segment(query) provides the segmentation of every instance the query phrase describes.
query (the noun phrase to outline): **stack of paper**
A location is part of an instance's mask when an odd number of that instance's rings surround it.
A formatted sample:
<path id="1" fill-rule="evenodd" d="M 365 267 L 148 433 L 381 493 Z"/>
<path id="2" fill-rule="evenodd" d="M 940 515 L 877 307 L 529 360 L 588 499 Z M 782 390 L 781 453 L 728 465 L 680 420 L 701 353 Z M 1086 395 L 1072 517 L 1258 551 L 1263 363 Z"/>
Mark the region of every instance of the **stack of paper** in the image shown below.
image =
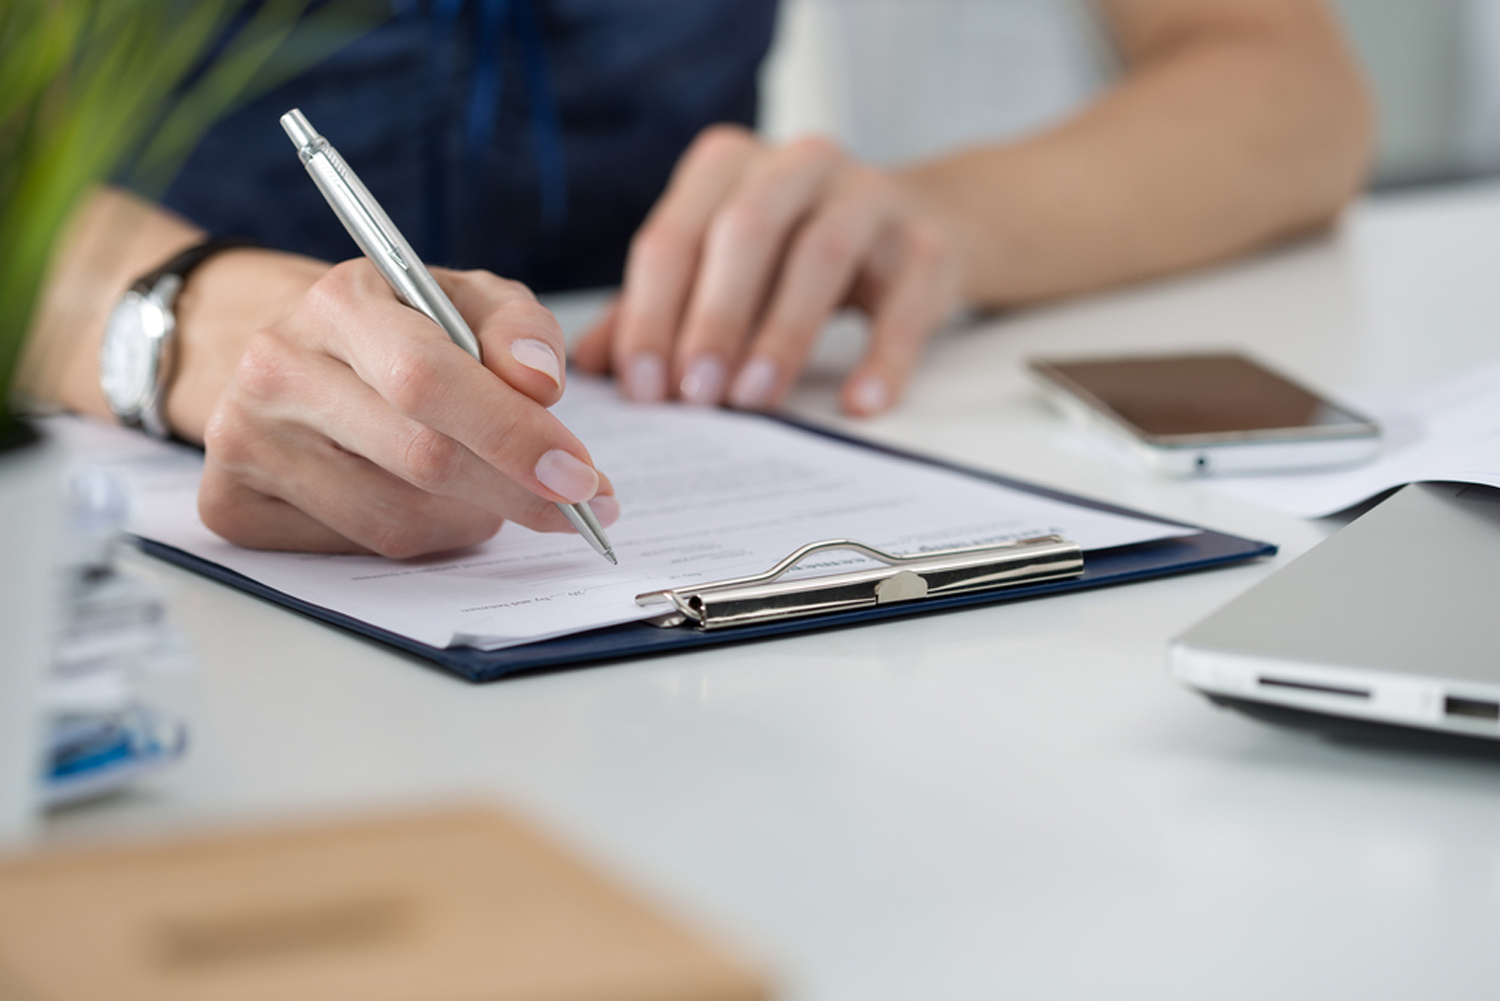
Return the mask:
<path id="1" fill-rule="evenodd" d="M 620 565 L 610 566 L 574 534 L 538 534 L 510 522 L 489 542 L 455 553 L 397 562 L 373 556 L 336 556 L 244 550 L 211 533 L 198 516 L 197 496 L 203 465 L 201 454 L 81 420 L 58 427 L 71 441 L 127 480 L 138 500 L 129 527 L 138 536 L 249 579 L 302 602 L 437 648 L 468 647 L 491 651 L 652 617 L 662 610 L 637 604 L 636 594 L 760 573 L 807 542 L 847 537 L 901 554 L 1059 534 L 1088 552 L 1197 533 L 1197 529 L 1103 511 L 872 450 L 754 415 L 715 409 L 627 404 L 606 382 L 573 376 L 554 413 L 583 441 L 614 482 L 624 515 L 609 531 Z M 865 557 L 843 555 L 801 565 L 790 577 L 866 566 Z"/>
<path id="2" fill-rule="evenodd" d="M 127 492 L 115 477 L 97 468 L 81 467 L 72 473 L 65 531 L 61 624 L 51 670 L 43 691 L 48 722 L 44 803 L 55 806 L 110 791 L 181 756 L 185 743 L 185 726 L 141 704 L 136 692 L 143 676 L 184 662 L 181 644 L 166 622 L 161 594 L 148 581 L 117 566 L 117 550 L 128 511 Z"/>

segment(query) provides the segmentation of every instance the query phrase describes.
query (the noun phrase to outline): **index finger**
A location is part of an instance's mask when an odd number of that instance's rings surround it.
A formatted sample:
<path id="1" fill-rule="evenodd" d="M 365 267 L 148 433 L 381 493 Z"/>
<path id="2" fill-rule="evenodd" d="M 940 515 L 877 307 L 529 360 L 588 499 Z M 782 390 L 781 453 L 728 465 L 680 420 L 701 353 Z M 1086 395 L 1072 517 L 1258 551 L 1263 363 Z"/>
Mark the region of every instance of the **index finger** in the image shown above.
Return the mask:
<path id="1" fill-rule="evenodd" d="M 706 230 L 717 206 L 761 148 L 752 133 L 740 128 L 717 126 L 702 133 L 682 157 L 664 193 L 633 240 L 628 255 L 612 352 L 613 366 L 625 394 L 635 400 L 658 400 L 666 395 L 671 350 L 692 290 Z"/>
<path id="2" fill-rule="evenodd" d="M 343 308 L 328 310 L 327 322 L 318 324 L 321 350 L 345 363 L 397 411 L 458 441 L 488 464 L 537 495 L 553 502 L 582 503 L 595 496 L 601 483 L 587 450 L 547 409 L 472 358 L 429 319 L 398 302 L 368 262 L 354 261 L 333 268 L 321 291 Z"/>

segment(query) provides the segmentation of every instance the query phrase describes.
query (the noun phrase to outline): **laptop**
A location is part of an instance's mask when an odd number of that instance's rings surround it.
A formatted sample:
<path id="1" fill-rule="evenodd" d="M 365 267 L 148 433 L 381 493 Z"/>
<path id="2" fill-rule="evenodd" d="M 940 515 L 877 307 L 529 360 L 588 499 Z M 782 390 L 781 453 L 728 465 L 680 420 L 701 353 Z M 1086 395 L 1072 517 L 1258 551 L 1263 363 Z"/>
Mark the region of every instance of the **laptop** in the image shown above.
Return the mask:
<path id="1" fill-rule="evenodd" d="M 1306 724 L 1342 720 L 1500 741 L 1500 490 L 1468 484 L 1428 483 L 1409 485 L 1175 640 L 1169 654 L 1174 675 L 1215 702 L 1282 722 Z"/>

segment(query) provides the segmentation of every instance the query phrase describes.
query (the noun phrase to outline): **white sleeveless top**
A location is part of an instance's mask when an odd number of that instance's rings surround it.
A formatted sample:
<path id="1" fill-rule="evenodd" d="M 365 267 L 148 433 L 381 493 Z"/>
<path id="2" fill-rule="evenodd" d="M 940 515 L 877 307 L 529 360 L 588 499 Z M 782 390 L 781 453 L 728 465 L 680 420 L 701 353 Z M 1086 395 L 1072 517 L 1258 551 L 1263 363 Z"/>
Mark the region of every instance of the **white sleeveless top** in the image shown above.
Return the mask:
<path id="1" fill-rule="evenodd" d="M 762 78 L 762 133 L 776 141 L 815 131 L 833 137 L 861 160 L 894 165 L 964 145 L 1016 138 L 1054 124 L 1076 110 L 1117 76 L 1119 64 L 1102 17 L 1089 0 L 783 0 L 777 37 Z"/>

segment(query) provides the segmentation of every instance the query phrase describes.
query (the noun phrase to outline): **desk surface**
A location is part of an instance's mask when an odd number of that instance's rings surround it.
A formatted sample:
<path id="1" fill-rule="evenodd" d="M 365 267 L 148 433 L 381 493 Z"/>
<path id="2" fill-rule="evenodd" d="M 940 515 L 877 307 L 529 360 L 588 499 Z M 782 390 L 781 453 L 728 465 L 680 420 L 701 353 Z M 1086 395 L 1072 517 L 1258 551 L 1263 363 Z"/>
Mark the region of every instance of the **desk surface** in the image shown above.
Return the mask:
<path id="1" fill-rule="evenodd" d="M 995 319 L 939 338 L 901 411 L 858 431 L 1009 474 L 1281 544 L 1277 561 L 1099 591 L 470 687 L 401 655 L 178 570 L 137 558 L 173 590 L 173 618 L 195 648 L 198 671 L 157 685 L 193 722 L 196 745 L 184 766 L 129 794 L 54 816 L 46 835 L 56 841 L 478 796 L 505 801 L 774 969 L 787 999 L 1192 998 L 1491 996 L 1500 919 L 1500 766 L 1482 759 L 1336 745 L 1220 712 L 1166 676 L 1166 641 L 1334 530 L 1140 473 L 1088 448 L 1028 388 L 1020 364 L 1029 353 L 1239 346 L 1331 390 L 1399 387 L 1500 355 L 1500 187 L 1480 187 L 1365 203 L 1330 238 L 1199 275 Z M 853 345 L 836 334 L 792 406 L 801 415 L 833 422 L 837 364 Z"/>

